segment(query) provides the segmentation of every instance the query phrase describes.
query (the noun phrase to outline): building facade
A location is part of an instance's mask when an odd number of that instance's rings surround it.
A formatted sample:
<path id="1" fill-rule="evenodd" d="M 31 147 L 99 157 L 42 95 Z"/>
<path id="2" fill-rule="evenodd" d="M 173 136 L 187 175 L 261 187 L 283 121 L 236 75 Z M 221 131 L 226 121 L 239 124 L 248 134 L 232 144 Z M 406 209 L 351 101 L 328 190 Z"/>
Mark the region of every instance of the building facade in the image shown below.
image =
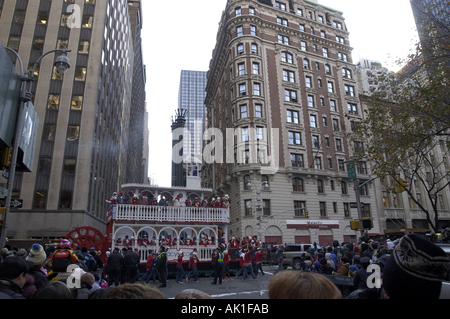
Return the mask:
<path id="1" fill-rule="evenodd" d="M 370 233 L 379 233 L 376 203 L 371 183 L 358 188 L 363 207 L 358 217 L 358 208 L 353 208 L 356 198 L 352 180 L 348 178 L 347 164 L 353 153 L 348 137 L 353 127 L 362 117 L 355 66 L 352 62 L 349 35 L 342 12 L 322 5 L 316 1 L 229 0 L 223 13 L 207 77 L 206 98 L 208 132 L 214 139 L 213 159 L 204 159 L 203 186 L 213 188 L 218 195 L 228 194 L 230 198 L 230 236 L 245 236 L 258 235 L 266 242 L 315 242 L 326 244 L 335 240 L 344 241 L 355 240 L 359 234 L 350 228 L 350 221 L 359 217 L 373 218 L 374 226 Z M 359 183 L 372 179 L 369 163 L 361 162 L 356 165 Z"/>
<path id="2" fill-rule="evenodd" d="M 70 0 L 58 1 L 44 0 L 34 1 L 24 0 L 8 1 L 0 0 L 0 40 L 3 45 L 12 48 L 18 52 L 26 69 L 31 69 L 41 55 L 51 50 L 65 48 L 72 50 L 68 55 L 72 66 L 63 76 L 52 67 L 55 56 L 48 56 L 42 60 L 34 75 L 36 79 L 33 91 L 33 102 L 40 119 L 33 172 L 18 174 L 13 192 L 15 197 L 23 199 L 23 208 L 11 211 L 7 237 L 22 239 L 64 236 L 75 227 L 89 225 L 101 231 L 105 229 L 107 205 L 105 201 L 113 192 L 120 191 L 120 185 L 129 182 L 143 181 L 143 143 L 146 132 L 144 128 L 145 108 L 145 71 L 142 61 L 140 33 L 142 23 L 140 1 L 114 0 Z M 15 57 L 10 53 L 11 60 L 17 65 Z"/>

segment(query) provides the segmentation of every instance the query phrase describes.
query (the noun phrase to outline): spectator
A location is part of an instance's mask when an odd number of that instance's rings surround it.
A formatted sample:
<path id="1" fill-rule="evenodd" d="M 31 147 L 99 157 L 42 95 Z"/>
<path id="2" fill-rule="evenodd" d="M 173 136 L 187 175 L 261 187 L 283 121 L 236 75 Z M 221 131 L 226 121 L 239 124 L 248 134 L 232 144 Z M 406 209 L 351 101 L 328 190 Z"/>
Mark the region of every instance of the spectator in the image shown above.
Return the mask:
<path id="1" fill-rule="evenodd" d="M 213 297 L 206 293 L 195 289 L 187 289 L 182 291 L 176 295 L 175 299 L 214 299 Z"/>
<path id="2" fill-rule="evenodd" d="M 377 290 L 375 287 L 370 289 L 367 285 L 367 278 L 373 273 L 367 271 L 367 267 L 369 266 L 370 262 L 370 257 L 363 257 L 360 259 L 361 267 L 355 274 L 353 278 L 353 283 L 356 290 L 351 293 L 348 297 L 350 299 L 377 299 Z M 364 297 L 358 296 L 362 293 Z"/>
<path id="3" fill-rule="evenodd" d="M 34 284 L 38 290 L 42 286 L 48 282 L 47 276 L 43 271 L 43 266 L 47 258 L 46 254 L 42 246 L 38 244 L 33 244 L 30 250 L 30 252 L 28 257 L 28 261 L 31 266 L 29 270 L 30 275 L 34 277 Z"/>
<path id="4" fill-rule="evenodd" d="M 323 258 L 319 261 L 320 265 L 320 272 L 326 275 L 330 275 L 332 274 L 334 270 L 331 266 L 327 260 L 328 259 Z"/>
<path id="5" fill-rule="evenodd" d="M 1 294 L 0 298 L 5 299 L 26 299 L 22 295 L 22 288 L 26 282 L 26 276 L 29 270 L 29 266 L 27 262 L 23 258 L 17 257 L 7 257 L 0 266 L 0 290 Z"/>
<path id="6" fill-rule="evenodd" d="M 71 291 L 67 286 L 66 284 L 61 281 L 52 281 L 54 282 L 49 282 L 39 288 L 35 294 L 34 293 L 33 299 L 50 299 L 54 300 L 59 299 L 74 299 Z"/>
<path id="7" fill-rule="evenodd" d="M 136 283 L 136 284 L 128 283 L 121 285 L 112 289 L 105 295 L 104 299 L 126 299 L 124 300 L 131 299 L 167 299 L 167 297 L 160 291 L 156 288 L 151 285 L 145 284 Z"/>
<path id="8" fill-rule="evenodd" d="M 121 274 L 123 255 L 119 252 L 119 248 L 116 247 L 113 252 L 114 253 L 111 253 L 108 259 L 109 269 L 108 287 L 109 286 L 110 286 L 114 283 L 116 287 L 117 285 L 118 287 L 121 275 Z"/>
<path id="9" fill-rule="evenodd" d="M 342 276 L 349 276 L 349 268 L 350 266 L 348 258 L 346 256 L 342 256 L 340 260 L 340 266 L 339 271 L 334 273 L 335 275 Z"/>
<path id="10" fill-rule="evenodd" d="M 269 299 L 342 299 L 342 295 L 338 288 L 328 279 L 322 275 L 305 272 L 297 272 L 289 270 L 275 275 L 270 281 L 268 288 L 269 292 Z"/>
<path id="11" fill-rule="evenodd" d="M 401 238 L 393 250 L 391 255 L 386 261 L 383 274 L 383 287 L 386 293 L 385 297 L 392 299 L 439 299 L 443 281 L 450 281 L 450 259 L 441 248 L 437 246 L 427 239 L 417 234 L 409 234 Z"/>

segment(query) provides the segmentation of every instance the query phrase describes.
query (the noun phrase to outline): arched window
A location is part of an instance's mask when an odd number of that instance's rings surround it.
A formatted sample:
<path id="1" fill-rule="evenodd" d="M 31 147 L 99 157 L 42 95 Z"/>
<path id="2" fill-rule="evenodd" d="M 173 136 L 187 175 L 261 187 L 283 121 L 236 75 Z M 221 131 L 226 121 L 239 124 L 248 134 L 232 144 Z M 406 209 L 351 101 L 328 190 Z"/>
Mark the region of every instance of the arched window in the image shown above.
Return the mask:
<path id="1" fill-rule="evenodd" d="M 293 178 L 292 181 L 293 191 L 299 192 L 303 192 L 304 190 L 303 184 L 303 180 L 300 178 Z"/>

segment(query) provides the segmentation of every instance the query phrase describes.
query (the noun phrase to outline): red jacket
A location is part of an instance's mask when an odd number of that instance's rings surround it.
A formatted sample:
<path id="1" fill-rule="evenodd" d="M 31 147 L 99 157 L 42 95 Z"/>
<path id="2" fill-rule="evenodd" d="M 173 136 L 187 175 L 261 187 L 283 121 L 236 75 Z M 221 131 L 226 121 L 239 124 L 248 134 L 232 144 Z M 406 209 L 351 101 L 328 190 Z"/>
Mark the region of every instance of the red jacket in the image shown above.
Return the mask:
<path id="1" fill-rule="evenodd" d="M 192 267 L 197 267 L 197 265 L 198 261 L 199 261 L 197 256 L 192 256 L 189 262 L 189 270 Z"/>
<path id="2" fill-rule="evenodd" d="M 177 261 L 177 265 L 181 265 L 180 266 L 182 265 L 182 261 L 183 257 L 182 255 L 179 255 Z"/>
<path id="3" fill-rule="evenodd" d="M 153 261 L 153 257 L 150 253 L 147 258 L 146 267 L 148 271 L 150 271 L 152 267 Z"/>
<path id="4" fill-rule="evenodd" d="M 253 247 L 253 249 L 245 254 L 244 259 L 244 264 L 249 264 L 252 262 L 252 258 L 251 255 L 254 249 Z"/>
<path id="5" fill-rule="evenodd" d="M 262 257 L 268 253 L 264 253 L 258 252 L 255 255 L 255 262 L 257 263 L 262 262 Z"/>

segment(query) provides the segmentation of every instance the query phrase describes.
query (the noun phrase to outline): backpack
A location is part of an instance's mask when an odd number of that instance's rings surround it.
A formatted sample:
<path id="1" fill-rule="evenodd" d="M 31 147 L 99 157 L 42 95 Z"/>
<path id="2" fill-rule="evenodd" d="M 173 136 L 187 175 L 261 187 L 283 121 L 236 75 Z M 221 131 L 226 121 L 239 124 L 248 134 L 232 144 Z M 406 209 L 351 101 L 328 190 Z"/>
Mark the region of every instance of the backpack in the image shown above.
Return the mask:
<path id="1" fill-rule="evenodd" d="M 66 249 L 59 249 L 54 252 L 53 256 L 52 265 L 52 270 L 55 272 L 67 272 L 67 269 L 70 264 L 72 264 L 71 260 L 72 258 L 72 252 Z"/>

